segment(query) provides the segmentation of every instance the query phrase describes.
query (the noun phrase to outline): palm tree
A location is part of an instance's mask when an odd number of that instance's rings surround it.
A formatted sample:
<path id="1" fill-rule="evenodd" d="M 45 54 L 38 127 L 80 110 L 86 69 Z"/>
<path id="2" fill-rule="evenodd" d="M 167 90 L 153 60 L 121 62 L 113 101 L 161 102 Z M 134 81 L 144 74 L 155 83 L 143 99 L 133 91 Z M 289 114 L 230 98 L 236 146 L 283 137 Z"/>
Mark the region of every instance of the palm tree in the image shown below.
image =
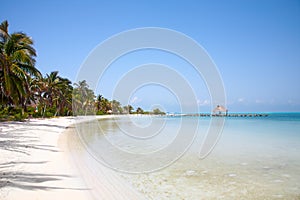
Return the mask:
<path id="1" fill-rule="evenodd" d="M 128 114 L 132 114 L 132 111 L 135 109 L 130 105 L 126 105 L 128 106 L 124 106 L 123 109 L 123 113 Z"/>
<path id="2" fill-rule="evenodd" d="M 121 105 L 121 103 L 120 102 L 116 100 L 112 100 L 111 103 L 112 108 L 112 112 L 115 114 L 119 114 L 123 112 Z"/>
<path id="3" fill-rule="evenodd" d="M 102 108 L 101 103 L 103 97 L 101 96 L 103 95 L 98 95 L 96 100 L 95 105 L 97 110 L 98 111 L 96 112 L 101 111 Z"/>
<path id="4" fill-rule="evenodd" d="M 51 109 L 55 111 L 55 115 L 53 111 L 54 116 L 60 115 L 64 115 L 64 111 L 67 111 L 67 113 L 70 113 L 72 109 L 72 92 L 73 88 L 71 84 L 71 81 L 65 78 L 63 78 L 58 75 L 58 71 L 54 71 L 49 74 L 46 74 L 46 77 L 42 79 L 38 80 L 36 84 L 34 84 L 35 88 L 38 88 L 34 91 L 37 91 L 39 102 L 43 107 L 42 115 L 44 116 L 46 111 L 47 107 Z"/>
<path id="5" fill-rule="evenodd" d="M 22 107 L 22 113 L 26 110 L 26 106 L 29 98 L 31 94 L 30 87 L 30 81 L 32 77 L 40 77 L 41 75 L 39 71 L 35 67 L 35 60 L 36 52 L 32 45 L 33 45 L 33 40 L 24 33 L 20 32 L 9 34 L 8 31 L 8 21 L 3 21 L 0 26 L 0 81 L 1 83 L 0 88 L 1 96 L 5 97 L 8 105 L 16 105 Z"/>
<path id="6" fill-rule="evenodd" d="M 45 75 L 47 76 L 44 79 L 44 84 L 45 84 L 44 88 L 45 90 L 43 96 L 48 99 L 49 106 L 52 107 L 54 103 L 54 101 L 59 91 L 58 92 L 60 81 L 60 77 L 58 75 L 58 71 L 55 71 Z"/>
<path id="7" fill-rule="evenodd" d="M 138 107 L 136 111 L 137 114 L 143 114 L 144 112 L 144 110 L 142 108 Z"/>
<path id="8" fill-rule="evenodd" d="M 58 88 L 59 80 L 58 71 L 54 71 L 49 74 L 46 74 L 46 76 L 44 78 L 40 79 L 40 90 L 41 88 L 40 95 L 40 104 L 43 108 L 42 111 L 42 115 L 44 118 L 47 108 L 52 108 L 56 99 L 57 94 L 58 92 Z"/>
<path id="9" fill-rule="evenodd" d="M 94 102 L 95 96 L 93 90 L 89 89 L 89 86 L 85 80 L 81 81 L 77 82 L 79 83 L 74 83 L 75 87 L 73 91 L 73 112 L 75 112 L 75 114 L 85 114 L 83 115 L 91 114 L 95 112 L 94 107 Z"/>
<path id="10" fill-rule="evenodd" d="M 101 101 L 101 105 L 102 111 L 106 114 L 108 114 L 112 109 L 112 105 L 110 101 L 106 98 L 103 97 Z"/>
<path id="11" fill-rule="evenodd" d="M 57 95 L 55 104 L 56 106 L 56 112 L 54 116 L 60 115 L 64 115 L 65 110 L 66 111 L 68 116 L 71 111 L 72 111 L 72 96 L 73 88 L 71 84 L 71 81 L 65 78 L 63 78 L 59 77 L 59 83 L 57 86 Z"/>

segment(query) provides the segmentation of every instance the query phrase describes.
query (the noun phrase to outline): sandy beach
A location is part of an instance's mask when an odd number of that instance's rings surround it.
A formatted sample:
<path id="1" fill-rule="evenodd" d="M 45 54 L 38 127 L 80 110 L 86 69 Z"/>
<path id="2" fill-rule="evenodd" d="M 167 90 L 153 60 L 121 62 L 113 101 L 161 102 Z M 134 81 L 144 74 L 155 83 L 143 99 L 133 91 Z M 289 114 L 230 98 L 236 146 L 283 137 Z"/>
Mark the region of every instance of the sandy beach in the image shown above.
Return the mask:
<path id="1" fill-rule="evenodd" d="M 96 169 L 94 164 L 91 166 L 87 165 L 76 155 L 80 149 L 76 142 L 76 138 L 71 128 L 75 118 L 69 117 L 64 118 L 42 119 L 33 119 L 27 122 L 2 122 L 0 125 L 0 152 L 1 156 L 0 165 L 0 200 L 33 199 L 74 199 L 78 200 L 83 199 L 141 199 L 140 195 L 122 181 L 116 173 L 98 164 Z M 71 139 L 74 135 L 74 141 Z M 94 178 L 95 173 L 97 178 Z"/>
<path id="2" fill-rule="evenodd" d="M 199 160 L 196 155 L 198 145 L 170 167 L 150 174 L 128 174 L 117 172 L 105 166 L 98 161 L 84 144 L 76 131 L 75 123 L 96 119 L 83 117 L 79 118 L 69 117 L 46 119 L 32 119 L 26 122 L 0 122 L 0 200 L 63 199 L 86 200 L 95 199 L 114 200 L 163 199 L 216 199 L 220 198 L 227 199 L 299 199 L 299 138 L 298 134 L 299 126 L 298 121 L 278 121 L 276 115 L 271 119 L 263 118 L 259 120 L 249 119 L 241 120 L 229 119 L 228 125 L 224 130 L 223 137 L 212 154 L 204 160 Z M 90 135 L 86 132 L 80 133 L 92 139 L 90 145 L 97 144 L 97 130 L 94 135 Z M 108 123 L 112 126 L 112 120 L 106 119 L 102 124 Z M 202 126 L 208 124 L 209 120 L 203 119 Z M 119 158 L 121 162 L 125 162 L 127 158 Z M 106 118 L 109 116 L 97 116 L 97 118 Z M 257 125 L 256 129 L 252 127 L 253 123 Z M 117 130 L 109 134 L 118 134 Z M 268 135 L 272 131 L 272 138 Z M 177 119 L 170 118 L 171 122 Z M 168 130 L 173 130 L 170 125 Z M 99 146 L 100 151 L 104 147 Z"/>

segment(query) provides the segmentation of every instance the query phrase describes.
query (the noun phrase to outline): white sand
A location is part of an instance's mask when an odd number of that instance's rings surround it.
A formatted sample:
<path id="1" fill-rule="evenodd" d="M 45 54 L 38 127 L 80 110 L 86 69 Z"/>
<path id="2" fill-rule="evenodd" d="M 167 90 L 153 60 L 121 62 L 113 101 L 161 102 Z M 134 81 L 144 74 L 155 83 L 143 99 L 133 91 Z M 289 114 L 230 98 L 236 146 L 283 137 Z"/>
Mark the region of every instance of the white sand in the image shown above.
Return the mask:
<path id="1" fill-rule="evenodd" d="M 140 195 L 124 182 L 115 172 L 100 165 L 86 165 L 76 152 L 81 148 L 71 127 L 67 129 L 68 133 L 61 133 L 74 122 L 74 118 L 68 118 L 59 118 L 38 120 L 34 119 L 29 122 L 5 122 L 0 123 L 0 200 L 31 199 L 76 199 L 74 200 L 84 199 L 142 199 Z"/>

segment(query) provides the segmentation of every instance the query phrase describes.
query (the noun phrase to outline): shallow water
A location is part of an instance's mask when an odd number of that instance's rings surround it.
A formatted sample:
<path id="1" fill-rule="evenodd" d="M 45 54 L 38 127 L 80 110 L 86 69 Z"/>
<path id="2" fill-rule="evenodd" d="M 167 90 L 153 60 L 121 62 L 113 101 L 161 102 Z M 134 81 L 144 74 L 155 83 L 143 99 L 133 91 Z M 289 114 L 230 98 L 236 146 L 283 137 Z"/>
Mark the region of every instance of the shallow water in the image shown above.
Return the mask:
<path id="1" fill-rule="evenodd" d="M 123 178 L 149 199 L 300 199 L 300 113 L 276 113 L 262 118 L 227 118 L 222 134 L 216 146 L 210 154 L 205 159 L 199 159 L 199 151 L 205 135 L 210 125 L 210 118 L 186 117 L 159 117 L 153 118 L 141 117 L 120 118 L 101 120 L 97 130 L 93 124 L 81 128 L 85 130 L 90 129 L 80 136 L 90 152 L 95 158 L 120 171 L 128 171 L 132 173 L 119 173 Z M 179 160 L 168 159 L 182 154 L 176 150 L 182 149 L 181 143 L 175 142 L 180 130 L 186 135 L 187 141 L 183 141 L 183 146 L 191 143 L 195 132 L 195 139 L 192 145 Z M 154 172 L 132 174 L 133 170 L 148 169 L 159 166 L 159 162 L 166 162 L 170 165 Z M 110 141 L 111 146 L 102 141 Z M 124 155 L 118 152 L 125 151 Z M 197 130 L 195 124 L 199 125 Z M 169 145 L 174 147 L 168 149 Z M 159 152 L 158 156 L 154 152 Z"/>

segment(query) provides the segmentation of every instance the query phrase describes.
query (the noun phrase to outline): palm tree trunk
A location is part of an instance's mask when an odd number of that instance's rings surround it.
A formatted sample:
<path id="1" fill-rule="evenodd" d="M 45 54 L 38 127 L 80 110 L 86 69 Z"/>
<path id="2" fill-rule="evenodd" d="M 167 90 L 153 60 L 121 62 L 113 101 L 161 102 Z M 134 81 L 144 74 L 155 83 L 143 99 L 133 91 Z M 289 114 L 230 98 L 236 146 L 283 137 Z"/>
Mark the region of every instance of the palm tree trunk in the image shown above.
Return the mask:
<path id="1" fill-rule="evenodd" d="M 42 117 L 43 119 L 45 117 L 46 107 L 46 103 L 44 106 Z"/>

